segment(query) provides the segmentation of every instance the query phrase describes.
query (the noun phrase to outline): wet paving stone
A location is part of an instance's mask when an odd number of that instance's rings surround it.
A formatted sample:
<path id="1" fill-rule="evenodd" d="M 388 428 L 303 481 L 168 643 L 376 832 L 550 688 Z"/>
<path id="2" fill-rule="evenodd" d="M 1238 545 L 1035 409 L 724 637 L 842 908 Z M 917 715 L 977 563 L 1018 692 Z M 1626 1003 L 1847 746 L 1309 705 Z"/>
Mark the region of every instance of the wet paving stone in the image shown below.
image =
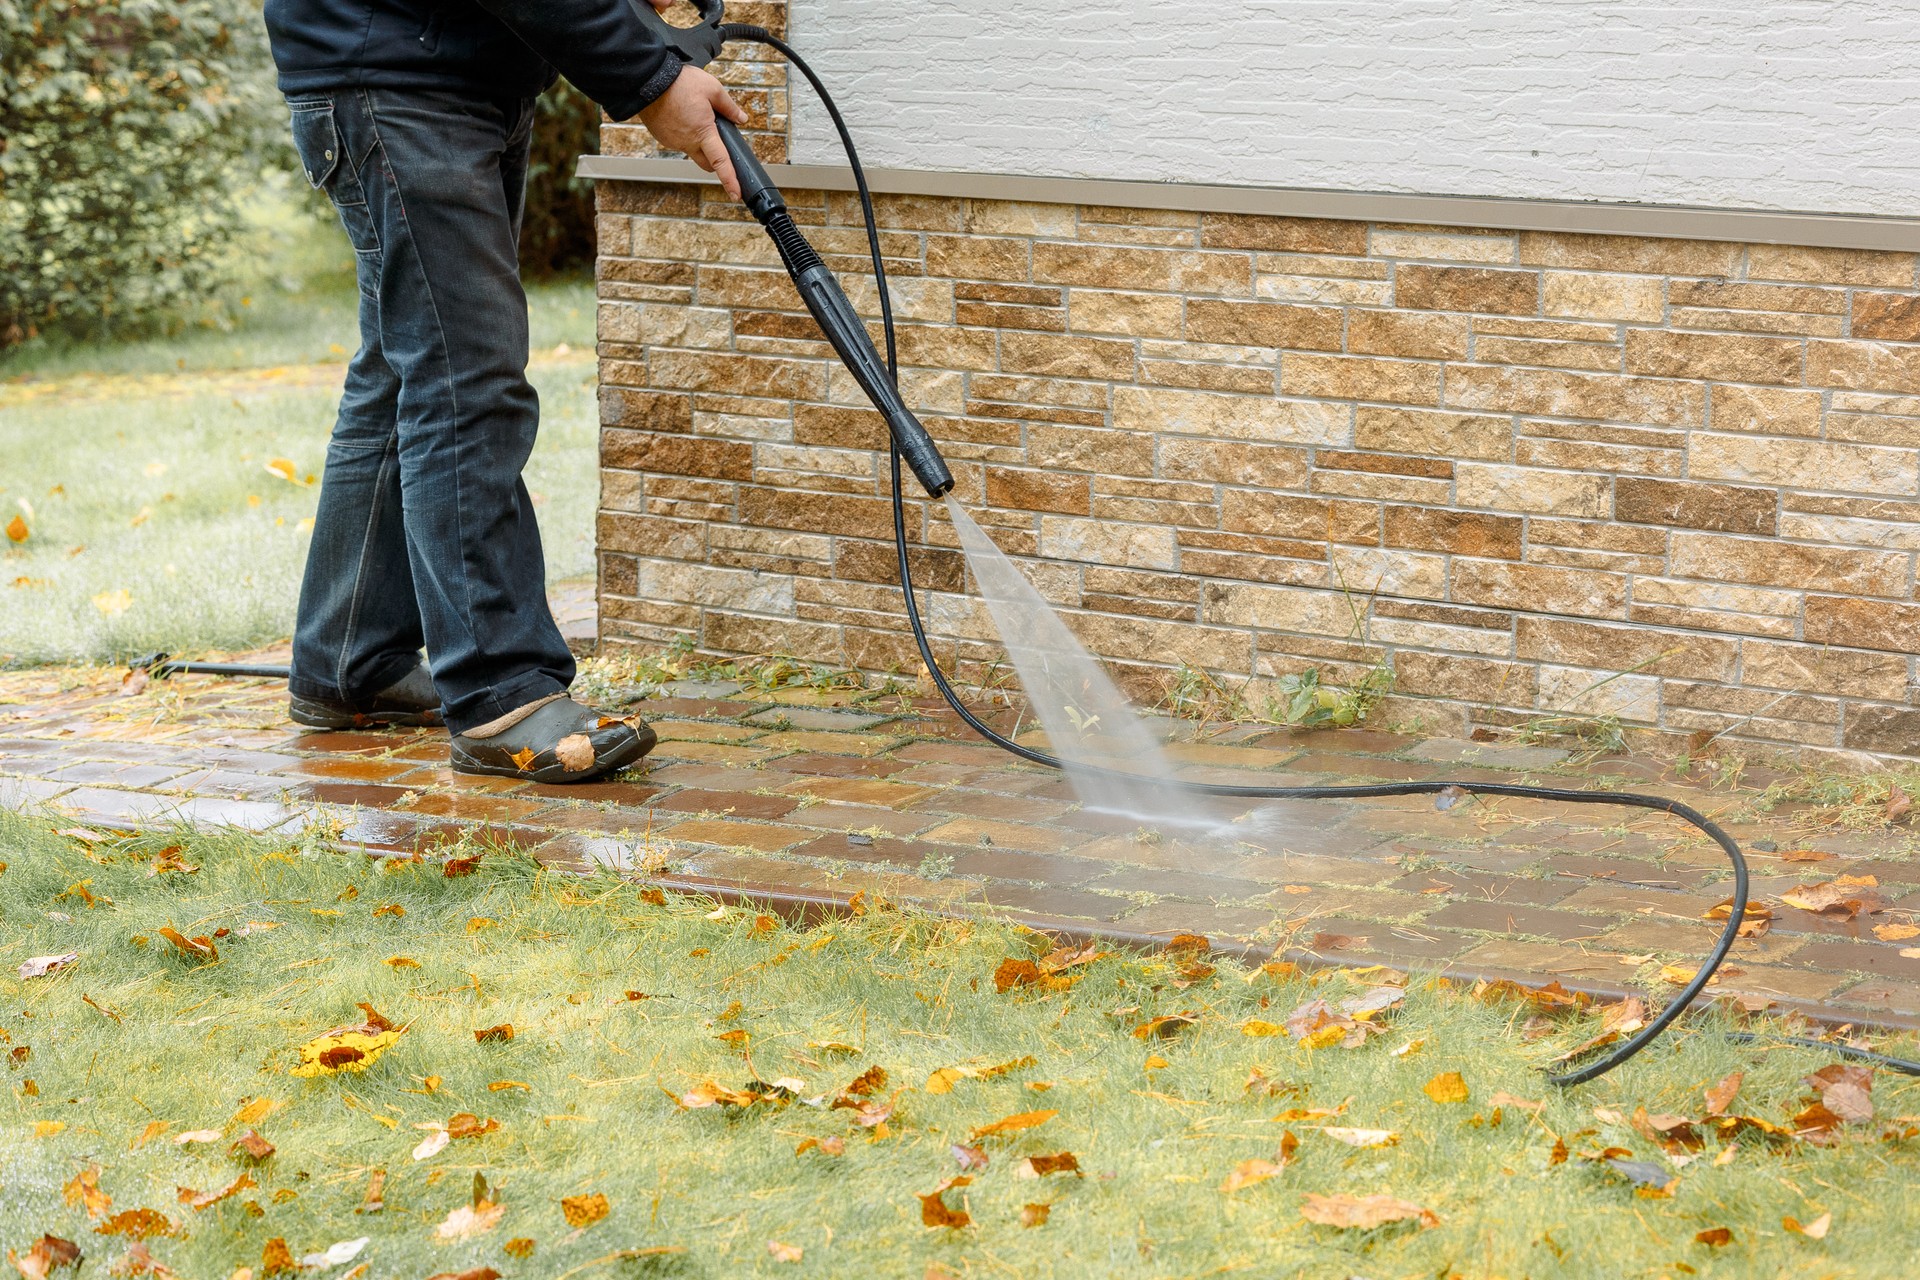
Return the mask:
<path id="1" fill-rule="evenodd" d="M 807 688 L 749 693 L 733 682 L 679 683 L 630 707 L 660 727 L 664 742 L 640 767 L 606 781 L 569 787 L 452 773 L 444 731 L 304 732 L 284 721 L 284 694 L 201 680 L 157 718 L 107 680 L 60 685 L 34 673 L 0 674 L 12 717 L 0 742 L 0 803 L 106 829 L 190 823 L 291 835 L 312 826 L 345 847 L 391 856 L 443 856 L 448 847 L 524 849 L 559 871 L 606 868 L 732 899 L 778 903 L 811 919 L 860 891 L 935 910 L 985 914 L 1074 935 L 1153 941 L 1184 931 L 1317 963 L 1374 964 L 1619 991 L 1706 954 L 1720 928 L 1700 915 L 1731 892 L 1719 850 L 1658 813 L 1483 796 L 1440 811 L 1430 795 L 1335 801 L 1197 800 L 1213 830 L 1151 832 L 1133 818 L 1084 810 L 1069 779 L 990 748 L 934 699 Z M 1911 833 L 1783 832 L 1788 806 L 1732 827 L 1753 849 L 1754 895 L 1775 905 L 1771 932 L 1737 944 L 1715 994 L 1833 1018 L 1920 1023 L 1920 960 L 1871 930 L 1920 920 L 1920 850 Z M 1541 779 L 1563 786 L 1629 785 L 1722 813 L 1753 792 L 1632 756 L 1575 765 L 1556 749 L 1345 730 L 1290 731 L 1247 723 L 1198 734 L 1175 724 L 1171 753 L 1187 777 L 1279 782 Z M 1783 906 L 1782 893 L 1843 874 L 1873 877 L 1886 909 L 1847 921 Z M 1787 862 L 1791 849 L 1822 850 L 1824 861 Z M 1011 729 L 1017 717 L 997 709 L 991 720 Z"/>
<path id="2" fill-rule="evenodd" d="M 741 791 L 716 791 L 683 789 L 657 800 L 652 807 L 663 811 L 737 818 L 779 819 L 793 812 L 798 804 L 797 799 L 788 796 L 759 794 Z"/>

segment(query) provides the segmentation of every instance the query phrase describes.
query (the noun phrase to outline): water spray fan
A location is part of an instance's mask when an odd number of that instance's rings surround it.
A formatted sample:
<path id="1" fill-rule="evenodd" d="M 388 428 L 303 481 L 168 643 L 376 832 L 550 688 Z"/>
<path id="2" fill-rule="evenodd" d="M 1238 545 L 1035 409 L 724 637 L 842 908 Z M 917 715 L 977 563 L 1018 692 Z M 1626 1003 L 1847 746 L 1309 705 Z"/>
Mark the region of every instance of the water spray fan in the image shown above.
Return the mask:
<path id="1" fill-rule="evenodd" d="M 688 28 L 670 24 L 644 2 L 634 8 L 686 63 L 703 67 L 717 59 L 728 41 L 750 41 L 776 49 L 805 77 L 827 111 L 847 157 L 861 206 L 879 301 L 886 352 L 884 361 L 834 276 L 794 222 L 779 191 L 743 135 L 729 120 L 716 121 L 740 184 L 743 203 L 770 236 L 809 313 L 887 424 L 890 437 L 893 519 L 898 565 L 908 620 L 925 667 L 944 699 L 960 718 L 988 742 L 1031 762 L 1076 773 L 1140 782 L 1141 776 L 1062 759 L 1005 738 L 980 720 L 962 701 L 935 660 L 918 608 L 909 563 L 902 481 L 903 461 L 931 498 L 949 497 L 955 481 L 927 431 L 903 401 L 898 390 L 894 325 L 872 196 L 845 121 L 822 81 L 794 49 L 760 26 L 722 22 L 722 0 L 694 0 L 701 22 Z M 1677 800 L 1633 793 L 1572 790 L 1497 783 L 1435 781 L 1313 787 L 1265 787 L 1171 781 L 1164 783 L 1193 795 L 1269 799 L 1376 798 L 1424 794 L 1454 796 L 1464 793 L 1649 809 L 1677 817 L 1711 838 L 1727 856 L 1735 878 L 1727 921 L 1705 963 L 1665 1007 L 1640 1030 L 1603 1055 L 1547 1079 L 1562 1087 L 1589 1081 L 1617 1067 L 1649 1045 L 1700 996 L 1726 958 L 1739 932 L 1749 895 L 1749 870 L 1737 842 L 1711 819 Z M 1920 1064 L 1844 1045 L 1799 1037 L 1770 1037 L 1919 1076 Z M 1732 1032 L 1730 1038 L 1750 1041 L 1748 1033 Z"/>

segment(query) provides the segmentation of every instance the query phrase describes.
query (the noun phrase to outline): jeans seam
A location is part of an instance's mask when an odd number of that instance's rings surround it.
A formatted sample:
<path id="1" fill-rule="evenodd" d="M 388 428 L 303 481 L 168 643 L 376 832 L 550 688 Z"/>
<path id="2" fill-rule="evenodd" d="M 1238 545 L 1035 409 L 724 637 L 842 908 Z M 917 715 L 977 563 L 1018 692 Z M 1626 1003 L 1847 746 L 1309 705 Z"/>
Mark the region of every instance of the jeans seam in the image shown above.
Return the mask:
<path id="1" fill-rule="evenodd" d="M 373 534 L 382 511 L 382 497 L 389 468 L 397 463 L 397 446 L 385 452 L 374 487 L 375 499 L 370 505 L 362 536 L 362 547 L 356 568 L 355 585 L 336 662 L 335 685 L 343 697 L 350 696 L 346 687 L 347 668 L 352 654 L 367 583 L 369 579 L 368 567 L 374 542 Z"/>

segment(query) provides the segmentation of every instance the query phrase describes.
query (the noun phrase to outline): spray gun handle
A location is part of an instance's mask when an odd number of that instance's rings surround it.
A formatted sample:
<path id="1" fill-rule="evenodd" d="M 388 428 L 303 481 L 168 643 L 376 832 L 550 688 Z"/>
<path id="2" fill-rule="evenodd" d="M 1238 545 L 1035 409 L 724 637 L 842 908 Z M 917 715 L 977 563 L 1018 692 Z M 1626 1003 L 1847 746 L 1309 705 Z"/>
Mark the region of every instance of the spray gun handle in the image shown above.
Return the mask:
<path id="1" fill-rule="evenodd" d="M 717 58 L 725 41 L 720 29 L 723 15 L 723 0 L 693 0 L 701 22 L 691 27 L 681 27 L 669 22 L 646 0 L 628 0 L 638 17 L 649 26 L 686 62 L 703 68 Z"/>
<path id="2" fill-rule="evenodd" d="M 742 203 L 762 223 L 773 210 L 785 208 L 783 198 L 745 137 L 732 121 L 716 115 L 716 124 L 740 185 Z"/>

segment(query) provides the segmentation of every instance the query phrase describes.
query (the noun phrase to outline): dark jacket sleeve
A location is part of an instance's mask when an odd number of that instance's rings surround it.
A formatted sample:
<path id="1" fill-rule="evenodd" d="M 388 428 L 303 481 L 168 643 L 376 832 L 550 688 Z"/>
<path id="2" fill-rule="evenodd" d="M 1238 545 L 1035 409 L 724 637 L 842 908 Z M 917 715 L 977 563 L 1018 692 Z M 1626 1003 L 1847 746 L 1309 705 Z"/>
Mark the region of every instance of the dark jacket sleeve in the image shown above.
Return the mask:
<path id="1" fill-rule="evenodd" d="M 529 46 L 616 119 L 630 118 L 658 98 L 672 84 L 685 64 L 634 10 L 632 0 L 476 0 L 481 6 L 505 23 Z"/>

